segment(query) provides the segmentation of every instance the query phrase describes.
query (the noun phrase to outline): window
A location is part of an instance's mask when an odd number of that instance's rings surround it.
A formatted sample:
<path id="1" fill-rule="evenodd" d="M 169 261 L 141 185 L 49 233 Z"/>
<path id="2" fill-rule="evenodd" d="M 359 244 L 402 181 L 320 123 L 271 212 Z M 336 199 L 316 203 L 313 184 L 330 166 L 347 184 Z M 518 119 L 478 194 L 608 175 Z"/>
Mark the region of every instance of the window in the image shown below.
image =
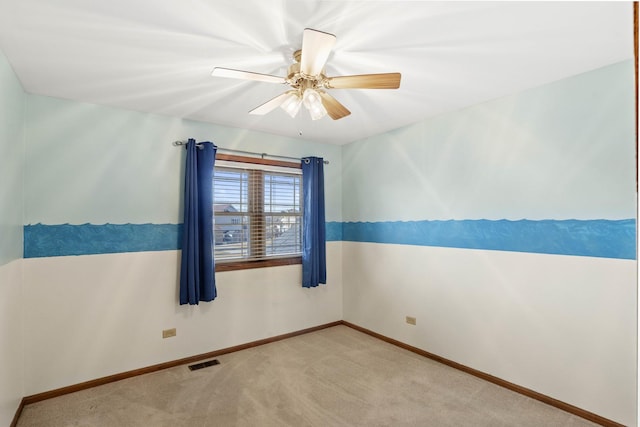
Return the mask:
<path id="1" fill-rule="evenodd" d="M 219 271 L 275 265 L 283 265 L 301 262 L 302 241 L 302 215 L 301 206 L 302 178 L 300 166 L 294 163 L 271 161 L 219 154 L 214 169 L 214 233 L 216 270 Z"/>

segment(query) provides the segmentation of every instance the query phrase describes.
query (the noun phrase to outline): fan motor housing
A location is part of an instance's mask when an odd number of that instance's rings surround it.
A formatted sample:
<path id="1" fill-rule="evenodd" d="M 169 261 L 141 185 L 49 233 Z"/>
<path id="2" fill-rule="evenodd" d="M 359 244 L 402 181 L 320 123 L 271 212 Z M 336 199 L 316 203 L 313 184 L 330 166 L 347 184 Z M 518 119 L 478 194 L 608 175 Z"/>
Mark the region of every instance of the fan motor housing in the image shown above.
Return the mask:
<path id="1" fill-rule="evenodd" d="M 316 76 L 307 76 L 301 73 L 300 70 L 301 50 L 296 50 L 293 55 L 295 62 L 288 67 L 288 74 L 286 78 L 287 83 L 295 89 L 301 89 L 303 90 L 308 88 L 317 89 L 327 87 L 326 83 L 326 77 L 323 72 Z"/>

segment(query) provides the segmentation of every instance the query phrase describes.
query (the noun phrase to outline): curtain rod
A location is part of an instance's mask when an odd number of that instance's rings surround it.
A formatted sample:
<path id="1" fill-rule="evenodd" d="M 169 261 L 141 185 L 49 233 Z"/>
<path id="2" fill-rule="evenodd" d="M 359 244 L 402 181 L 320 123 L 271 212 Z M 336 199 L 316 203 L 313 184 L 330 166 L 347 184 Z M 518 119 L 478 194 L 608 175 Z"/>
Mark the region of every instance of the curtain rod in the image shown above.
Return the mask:
<path id="1" fill-rule="evenodd" d="M 264 159 L 266 157 L 278 158 L 285 159 L 302 161 L 302 158 L 297 158 L 288 156 L 274 155 L 263 153 L 253 152 L 226 148 L 222 147 L 217 147 L 217 150 L 220 151 L 235 153 L 255 156 L 259 156 Z M 184 146 L 188 143 L 184 141 L 174 141 L 173 144 L 175 146 Z M 324 164 L 329 164 L 329 160 L 324 160 Z"/>

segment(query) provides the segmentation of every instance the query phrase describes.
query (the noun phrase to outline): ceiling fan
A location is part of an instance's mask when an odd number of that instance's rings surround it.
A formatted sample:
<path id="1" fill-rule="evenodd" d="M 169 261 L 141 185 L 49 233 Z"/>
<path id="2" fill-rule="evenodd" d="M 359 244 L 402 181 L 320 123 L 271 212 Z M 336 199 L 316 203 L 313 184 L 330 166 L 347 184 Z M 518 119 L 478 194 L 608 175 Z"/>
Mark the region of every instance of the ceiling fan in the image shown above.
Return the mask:
<path id="1" fill-rule="evenodd" d="M 352 113 L 337 100 L 326 92 L 327 89 L 349 89 L 353 88 L 368 89 L 396 89 L 400 86 L 401 73 L 370 74 L 329 77 L 324 74 L 324 67 L 336 39 L 335 35 L 312 29 L 306 28 L 303 33 L 302 48 L 294 52 L 293 57 L 295 61 L 288 69 L 288 75 L 284 77 L 219 67 L 214 68 L 211 76 L 232 78 L 272 83 L 287 84 L 292 88 L 250 111 L 249 114 L 260 115 L 267 114 L 279 106 L 285 110 L 291 117 L 295 117 L 303 104 L 307 108 L 313 120 L 317 120 L 328 114 L 334 121 L 347 116 Z"/>

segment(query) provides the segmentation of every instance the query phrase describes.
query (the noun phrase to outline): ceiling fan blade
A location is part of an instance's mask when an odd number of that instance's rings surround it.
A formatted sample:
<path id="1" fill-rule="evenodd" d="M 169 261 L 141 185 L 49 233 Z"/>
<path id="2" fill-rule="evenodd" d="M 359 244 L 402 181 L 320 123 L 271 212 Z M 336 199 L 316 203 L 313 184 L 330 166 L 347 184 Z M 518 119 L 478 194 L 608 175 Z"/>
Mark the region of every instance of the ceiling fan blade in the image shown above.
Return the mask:
<path id="1" fill-rule="evenodd" d="M 327 111 L 327 113 L 333 120 L 337 120 L 347 116 L 351 114 L 351 112 L 332 96 L 322 91 L 318 92 L 321 97 L 323 105 Z"/>
<path id="2" fill-rule="evenodd" d="M 288 91 L 283 93 L 255 108 L 249 112 L 249 114 L 258 115 L 264 115 L 270 112 L 281 105 L 290 93 L 294 92 L 296 91 Z"/>
<path id="3" fill-rule="evenodd" d="M 240 79 L 248 80 L 265 82 L 270 83 L 286 83 L 285 78 L 277 76 L 232 69 L 217 67 L 212 70 L 211 75 L 215 77 L 220 77 Z"/>
<path id="4" fill-rule="evenodd" d="M 326 81 L 328 88 L 343 89 L 353 88 L 374 89 L 396 89 L 400 87 L 401 73 L 383 73 L 381 74 L 370 74 L 330 77 Z"/>
<path id="5" fill-rule="evenodd" d="M 307 76 L 318 76 L 322 71 L 330 53 L 336 41 L 336 36 L 328 33 L 306 28 L 303 33 L 303 37 L 300 62 L 300 69 L 301 73 Z"/>

